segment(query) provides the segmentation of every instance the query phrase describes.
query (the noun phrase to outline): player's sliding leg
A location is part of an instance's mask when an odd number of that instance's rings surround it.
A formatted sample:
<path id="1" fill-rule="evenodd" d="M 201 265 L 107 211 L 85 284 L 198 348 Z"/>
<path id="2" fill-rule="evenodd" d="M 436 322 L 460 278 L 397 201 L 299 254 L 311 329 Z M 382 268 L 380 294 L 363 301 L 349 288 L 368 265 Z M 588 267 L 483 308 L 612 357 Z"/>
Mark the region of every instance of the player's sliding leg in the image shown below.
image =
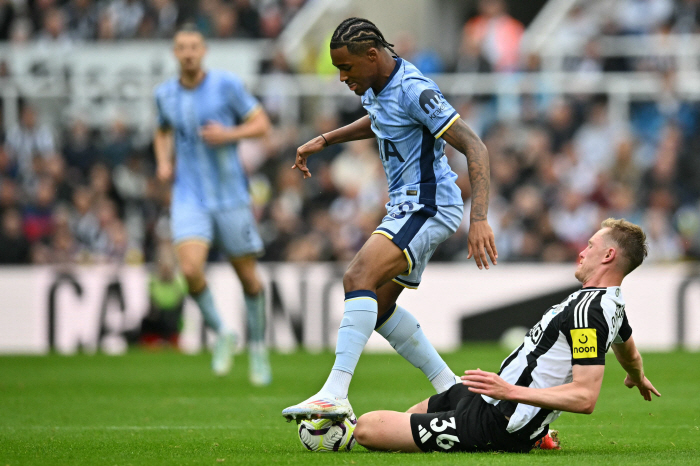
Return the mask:
<path id="1" fill-rule="evenodd" d="M 415 367 L 421 370 L 432 384 L 437 393 L 442 393 L 458 382 L 461 382 L 445 362 L 428 340 L 416 318 L 405 309 L 395 303 L 404 287 L 390 280 L 377 290 L 379 309 L 387 309 L 387 312 L 381 312 L 374 329 L 386 339 L 397 352 Z"/>
<path id="2" fill-rule="evenodd" d="M 349 385 L 360 356 L 376 324 L 378 312 L 378 307 L 376 291 L 380 286 L 407 269 L 407 260 L 404 254 L 384 236 L 372 235 L 352 261 L 345 274 L 343 282 L 345 291 L 345 309 L 338 333 L 335 362 L 330 375 L 320 392 L 303 402 L 285 409 L 282 414 L 288 419 L 294 419 L 308 417 L 334 418 L 341 419 L 353 413 L 347 397 Z"/>
<path id="3" fill-rule="evenodd" d="M 182 271 L 187 281 L 189 292 L 199 307 L 206 325 L 216 332 L 217 336 L 213 353 L 212 364 L 212 369 L 216 375 L 224 375 L 229 372 L 232 364 L 232 355 L 235 345 L 235 336 L 223 323 L 216 308 L 211 291 L 205 282 L 204 268 L 210 245 L 201 241 L 186 241 L 179 244 L 177 248 L 177 253 Z"/>
<path id="4" fill-rule="evenodd" d="M 252 384 L 258 386 L 270 385 L 272 376 L 265 339 L 266 318 L 265 313 L 265 297 L 262 285 L 256 272 L 257 266 L 257 260 L 252 256 L 232 258 L 231 262 L 243 286 L 247 316 L 249 363 L 249 377 Z"/>
<path id="5" fill-rule="evenodd" d="M 375 411 L 362 415 L 359 419 L 354 432 L 355 439 L 361 445 L 371 450 L 376 450 L 406 452 L 421 452 L 414 440 L 410 423 L 411 414 L 391 411 Z"/>

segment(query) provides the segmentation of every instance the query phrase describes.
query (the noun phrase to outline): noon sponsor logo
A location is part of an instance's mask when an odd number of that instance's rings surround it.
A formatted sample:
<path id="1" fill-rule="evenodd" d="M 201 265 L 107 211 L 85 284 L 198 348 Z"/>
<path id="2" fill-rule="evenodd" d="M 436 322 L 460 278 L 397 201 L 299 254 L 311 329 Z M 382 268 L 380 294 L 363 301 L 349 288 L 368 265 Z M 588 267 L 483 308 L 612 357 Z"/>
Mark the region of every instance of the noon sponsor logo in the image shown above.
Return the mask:
<path id="1" fill-rule="evenodd" d="M 571 329 L 572 346 L 573 359 L 593 358 L 597 358 L 597 336 L 596 329 L 587 328 L 587 329 Z"/>

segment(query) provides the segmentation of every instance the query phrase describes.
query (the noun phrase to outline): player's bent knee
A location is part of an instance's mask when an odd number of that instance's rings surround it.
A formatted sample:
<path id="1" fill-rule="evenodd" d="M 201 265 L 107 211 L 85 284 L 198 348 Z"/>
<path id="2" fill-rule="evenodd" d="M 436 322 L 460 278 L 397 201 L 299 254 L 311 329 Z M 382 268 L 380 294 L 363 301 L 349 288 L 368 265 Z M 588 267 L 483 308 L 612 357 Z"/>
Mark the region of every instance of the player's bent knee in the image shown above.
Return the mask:
<path id="1" fill-rule="evenodd" d="M 199 281 L 203 276 L 203 268 L 198 266 L 194 264 L 183 262 L 181 265 L 181 270 L 184 276 L 188 283 L 193 282 Z"/>
<path id="2" fill-rule="evenodd" d="M 373 290 L 376 288 L 376 284 L 371 282 L 368 278 L 368 274 L 363 271 L 362 267 L 351 265 L 345 273 L 343 277 L 343 284 L 345 292 L 349 292 L 354 291 L 368 289 Z"/>
<path id="3" fill-rule="evenodd" d="M 372 433 L 373 427 L 377 420 L 377 416 L 375 412 L 371 412 L 362 415 L 358 420 L 354 433 L 355 440 L 361 445 L 365 447 L 370 447 L 371 440 L 374 437 Z"/>
<path id="4" fill-rule="evenodd" d="M 259 294 L 262 290 L 262 284 L 254 274 L 252 278 L 242 278 L 241 281 L 244 293 L 249 296 L 255 296 Z"/>

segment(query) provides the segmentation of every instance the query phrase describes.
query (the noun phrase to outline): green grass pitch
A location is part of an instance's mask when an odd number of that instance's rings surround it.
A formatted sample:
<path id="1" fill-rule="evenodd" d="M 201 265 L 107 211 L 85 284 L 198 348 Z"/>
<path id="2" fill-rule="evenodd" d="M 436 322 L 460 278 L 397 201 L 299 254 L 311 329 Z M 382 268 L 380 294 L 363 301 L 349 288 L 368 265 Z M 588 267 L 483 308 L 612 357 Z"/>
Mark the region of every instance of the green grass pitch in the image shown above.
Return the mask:
<path id="1" fill-rule="evenodd" d="M 588 466 L 598 464 L 700 464 L 700 353 L 644 354 L 647 374 L 664 396 L 645 403 L 636 390 L 623 387 L 623 370 L 609 356 L 602 391 L 595 412 L 591 416 L 564 414 L 552 425 L 560 430 L 564 449 L 559 452 L 535 452 L 524 455 L 498 453 L 417 455 L 370 452 L 358 446 L 350 453 L 313 453 L 305 451 L 296 437 L 295 424 L 287 424 L 280 415 L 280 410 L 309 396 L 321 386 L 333 361 L 333 354 L 312 354 L 273 355 L 274 382 L 269 388 L 251 388 L 247 382 L 247 357 L 239 355 L 231 375 L 218 379 L 209 372 L 209 355 L 188 356 L 171 352 L 149 353 L 136 351 L 124 356 L 96 356 L 0 357 L 0 465 L 65 465 L 284 464 L 324 465 L 333 464 L 383 465 L 394 464 L 578 464 Z M 403 410 L 432 394 L 432 388 L 420 373 L 396 355 L 363 355 L 351 387 L 351 401 L 357 414 L 376 409 Z M 469 346 L 445 356 L 452 369 L 480 368 L 494 371 L 507 353 L 494 346 Z"/>

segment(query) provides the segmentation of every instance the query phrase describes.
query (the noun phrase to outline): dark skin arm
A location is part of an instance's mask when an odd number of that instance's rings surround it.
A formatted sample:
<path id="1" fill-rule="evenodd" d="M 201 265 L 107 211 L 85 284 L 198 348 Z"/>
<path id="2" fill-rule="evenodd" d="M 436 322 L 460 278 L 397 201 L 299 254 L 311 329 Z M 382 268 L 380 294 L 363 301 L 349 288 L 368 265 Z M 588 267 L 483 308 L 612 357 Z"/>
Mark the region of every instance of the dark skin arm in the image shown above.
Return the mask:
<path id="1" fill-rule="evenodd" d="M 490 189 L 490 168 L 487 148 L 480 139 L 461 119 L 457 119 L 441 137 L 452 146 L 467 157 L 470 182 L 472 191 L 471 202 L 470 225 L 468 237 L 468 258 L 474 256 L 477 266 L 482 270 L 482 265 L 489 269 L 486 252 L 493 264 L 497 264 L 497 252 L 494 235 L 487 219 Z"/>
<path id="2" fill-rule="evenodd" d="M 310 178 L 311 174 L 306 165 L 306 159 L 311 155 L 319 152 L 324 149 L 327 145 L 336 144 L 357 140 L 369 139 L 375 136 L 371 129 L 371 124 L 369 116 L 365 116 L 350 124 L 324 134 L 323 136 L 318 136 L 309 141 L 297 149 L 296 159 L 292 169 L 298 168 L 303 174 L 303 178 Z"/>

